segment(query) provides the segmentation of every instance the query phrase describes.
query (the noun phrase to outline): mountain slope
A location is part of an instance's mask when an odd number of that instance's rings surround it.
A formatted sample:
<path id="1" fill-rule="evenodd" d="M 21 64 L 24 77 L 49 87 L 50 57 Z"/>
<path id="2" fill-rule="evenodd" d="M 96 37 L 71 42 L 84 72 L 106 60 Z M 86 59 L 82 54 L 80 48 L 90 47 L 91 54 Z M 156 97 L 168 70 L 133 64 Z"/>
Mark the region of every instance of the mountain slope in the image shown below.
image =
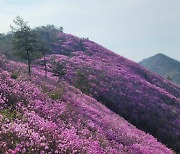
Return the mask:
<path id="1" fill-rule="evenodd" d="M 179 85 L 180 85 L 180 62 L 171 58 L 170 58 L 165 55 L 161 54 L 157 54 L 157 55 L 151 57 L 143 60 L 140 62 L 139 63 L 139 64 L 152 71 L 160 75 L 165 78 L 169 78 L 171 81 Z"/>
<path id="2" fill-rule="evenodd" d="M 53 34 L 57 34 L 56 39 L 50 43 L 52 49 L 48 54 L 54 54 L 46 57 L 48 64 L 48 80 L 51 79 L 50 83 L 43 83 L 48 85 L 43 88 L 48 94 L 48 96 L 54 99 L 62 97 L 64 89 L 52 88 L 57 86 L 58 77 L 51 78 L 54 67 L 54 63 L 60 63 L 65 66 L 66 75 L 61 80 L 80 90 L 85 94 L 86 94 L 100 102 L 140 129 L 152 134 L 154 136 L 169 147 L 174 149 L 175 151 L 180 152 L 179 146 L 180 128 L 180 110 L 180 88 L 169 81 L 147 70 L 143 67 L 125 58 L 120 56 L 93 42 L 87 39 L 81 39 L 72 35 L 59 32 Z M 44 66 L 40 65 L 44 63 L 43 60 L 37 60 L 33 67 L 35 74 L 40 74 L 42 79 Z M 13 77 L 17 77 L 16 72 L 14 72 L 17 68 L 10 70 Z M 39 86 L 41 79 L 40 79 L 34 84 Z M 12 50 L 8 52 L 12 54 Z M 103 126 L 102 122 L 99 126 Z M 49 110 L 46 105 L 46 110 Z M 6 67 L 10 67 L 8 64 Z"/>
<path id="3" fill-rule="evenodd" d="M 54 61 L 66 64 L 66 69 L 67 73 L 64 79 L 81 90 L 107 106 L 109 108 L 123 117 L 139 128 L 150 133 L 162 142 L 177 151 L 180 151 L 179 147 L 180 115 L 179 116 L 180 110 L 180 87 L 175 85 L 161 77 L 148 71 L 141 66 L 108 50 L 93 42 L 87 39 L 80 39 L 69 34 L 59 33 L 59 37 L 61 41 L 56 43 L 54 50 L 57 55 L 52 55 L 47 58 L 49 65 L 49 71 L 50 71 Z M 82 81 L 82 75 L 85 81 L 86 85 L 78 85 L 78 80 Z M 42 66 L 35 66 L 40 70 Z"/>
<path id="4" fill-rule="evenodd" d="M 107 153 L 111 154 L 126 153 L 138 153 L 147 154 L 162 153 L 172 154 L 173 152 L 160 143 L 153 137 L 137 129 L 121 117 L 120 117 L 92 98 L 84 94 L 64 81 L 58 83 L 56 78 L 48 74 L 48 80 L 43 77 L 43 71 L 37 67 L 34 68 L 31 82 L 26 75 L 26 65 L 6 60 L 4 57 L 0 57 L 0 153 L 71 153 L 103 154 Z"/>

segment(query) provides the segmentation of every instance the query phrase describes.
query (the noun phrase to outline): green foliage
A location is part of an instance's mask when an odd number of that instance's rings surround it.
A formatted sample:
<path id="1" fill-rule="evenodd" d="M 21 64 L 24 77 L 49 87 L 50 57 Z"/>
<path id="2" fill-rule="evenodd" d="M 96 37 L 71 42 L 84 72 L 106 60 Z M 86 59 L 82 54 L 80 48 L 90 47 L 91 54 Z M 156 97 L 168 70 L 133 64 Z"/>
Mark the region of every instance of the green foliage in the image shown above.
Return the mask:
<path id="1" fill-rule="evenodd" d="M 48 52 L 52 53 L 53 52 L 52 49 L 54 44 L 58 39 L 57 35 L 58 31 L 58 29 L 53 25 L 46 25 L 48 26 L 43 26 L 35 28 L 33 31 L 37 34 L 41 41 L 42 42 L 46 45 L 46 48 L 48 48 Z"/>
<path id="2" fill-rule="evenodd" d="M 13 110 L 6 108 L 8 109 L 4 109 L 0 111 L 0 112 L 4 119 L 5 118 L 6 118 L 10 120 L 21 119 L 22 119 L 22 115 L 19 111 L 18 113 L 18 110 Z"/>
<path id="3" fill-rule="evenodd" d="M 89 82 L 86 76 L 83 72 L 79 70 L 78 72 L 77 70 L 77 75 L 75 81 L 74 86 L 82 91 L 83 93 L 88 94 L 89 94 L 89 89 L 90 87 Z"/>
<path id="4" fill-rule="evenodd" d="M 12 34 L 6 34 L 8 35 L 4 35 L 2 36 L 4 37 L 0 36 L 0 53 L 4 54 L 7 58 L 15 59 L 13 53 L 12 55 L 13 50 L 12 39 Z"/>
<path id="5" fill-rule="evenodd" d="M 16 136 L 16 134 L 9 131 L 5 133 L 1 133 L 1 141 L 6 141 L 7 144 L 8 142 L 8 148 L 10 149 L 14 149 L 18 143 L 20 143 L 21 140 L 20 139 L 18 136 L 17 134 Z M 1 149 L 3 152 L 4 150 L 4 154 L 6 150 L 5 149 Z"/>
<path id="6" fill-rule="evenodd" d="M 59 82 L 60 81 L 62 77 L 66 74 L 65 63 L 55 62 L 56 61 L 53 62 L 52 71 L 53 75 L 58 77 L 59 78 Z"/>
<path id="7" fill-rule="evenodd" d="M 28 52 L 24 51 L 25 46 L 22 46 L 23 42 L 24 42 L 25 42 L 24 36 L 20 33 L 15 33 L 18 31 L 22 32 L 21 31 L 21 26 L 23 30 L 23 32 L 28 31 L 27 40 L 30 44 L 29 45 L 30 49 L 34 51 L 29 51 L 29 56 L 31 61 L 35 59 L 45 57 L 45 55 L 54 53 L 54 44 L 60 40 L 57 36 L 58 32 L 63 32 L 63 27 L 58 28 L 53 25 L 40 26 L 36 28 L 32 29 L 27 25 L 27 21 L 26 23 L 22 18 L 18 16 L 15 20 L 16 21 L 15 23 L 16 27 L 11 26 L 12 31 L 11 32 L 6 34 L 0 33 L 0 53 L 1 53 L 6 56 L 6 58 L 17 61 L 26 62 L 28 61 L 27 53 Z M 14 45 L 21 41 L 22 41 L 22 43 L 18 45 Z M 15 36 L 19 35 L 17 40 Z M 23 29 L 23 24 L 26 28 Z M 47 65 L 45 61 L 44 66 Z M 18 20 L 19 22 L 20 23 L 16 24 Z M 27 27 L 29 27 L 29 32 Z M 22 35 L 22 37 L 19 36 Z"/>
<path id="8" fill-rule="evenodd" d="M 0 40 L 4 38 L 5 34 L 4 33 L 0 33 Z"/>
<path id="9" fill-rule="evenodd" d="M 63 99 L 62 98 L 64 93 L 64 89 L 63 86 L 57 85 L 55 89 L 49 89 L 49 87 L 48 87 L 46 82 L 45 82 L 40 86 L 41 88 L 43 93 L 45 93 L 53 100 Z"/>
<path id="10" fill-rule="evenodd" d="M 63 28 L 61 26 L 58 30 L 54 25 L 46 25 L 48 26 L 44 26 L 38 27 L 33 30 L 36 35 L 37 35 L 39 39 L 38 44 L 38 50 L 41 54 L 43 57 L 43 63 L 45 74 L 46 79 L 47 77 L 47 65 L 46 56 L 47 54 L 51 54 L 53 53 L 54 43 L 58 41 L 57 33 L 59 32 L 63 32 Z"/>
<path id="11" fill-rule="evenodd" d="M 178 85 L 180 85 L 180 62 L 177 60 L 171 58 L 163 54 L 158 54 L 156 55 L 151 57 L 143 60 L 144 61 L 139 62 L 139 64 L 140 64 L 146 68 L 154 72 L 167 79 L 172 81 L 173 82 Z"/>
<path id="12" fill-rule="evenodd" d="M 7 101 L 5 102 L 9 108 L 15 109 L 16 107 L 17 102 L 18 103 L 20 99 L 18 95 L 17 97 L 17 95 L 12 93 L 13 94 L 5 93 L 4 95 L 7 99 Z"/>
<path id="13" fill-rule="evenodd" d="M 11 26 L 12 31 L 13 35 L 13 44 L 16 54 L 17 54 L 22 57 L 22 58 L 27 60 L 30 59 L 32 60 L 36 50 L 36 42 L 37 42 L 36 38 L 36 34 L 31 31 L 31 29 L 23 19 L 19 16 L 14 20 L 16 27 Z"/>
<path id="14" fill-rule="evenodd" d="M 82 51 L 85 52 L 86 50 L 85 45 L 84 47 L 83 39 L 80 39 L 80 41 L 79 45 Z"/>
<path id="15" fill-rule="evenodd" d="M 17 72 L 13 72 L 11 75 L 12 80 L 13 79 L 17 79 L 19 75 L 18 74 Z"/>
<path id="16" fill-rule="evenodd" d="M 31 64 L 32 60 L 33 60 L 40 57 L 41 53 L 36 50 L 39 49 L 39 41 L 37 36 L 35 32 L 31 30 L 30 26 L 27 25 L 27 21 L 26 23 L 19 15 L 14 21 L 16 27 L 11 26 L 13 37 L 12 42 L 13 40 L 13 47 L 16 54 L 22 58 L 22 59 L 27 60 L 28 64 L 28 72 L 31 77 Z"/>
<path id="17" fill-rule="evenodd" d="M 19 94 L 17 95 L 16 93 L 8 91 L 7 92 L 1 91 L 1 90 L 0 88 L 0 93 L 4 94 L 2 96 L 6 98 L 5 103 L 6 104 L 8 109 L 15 110 L 18 102 L 23 102 L 24 105 L 27 105 L 28 103 L 28 101 L 23 96 Z"/>
<path id="18" fill-rule="evenodd" d="M 64 93 L 64 89 L 59 87 L 60 88 L 57 88 L 51 92 L 48 92 L 48 96 L 53 100 L 54 100 L 62 99 Z"/>

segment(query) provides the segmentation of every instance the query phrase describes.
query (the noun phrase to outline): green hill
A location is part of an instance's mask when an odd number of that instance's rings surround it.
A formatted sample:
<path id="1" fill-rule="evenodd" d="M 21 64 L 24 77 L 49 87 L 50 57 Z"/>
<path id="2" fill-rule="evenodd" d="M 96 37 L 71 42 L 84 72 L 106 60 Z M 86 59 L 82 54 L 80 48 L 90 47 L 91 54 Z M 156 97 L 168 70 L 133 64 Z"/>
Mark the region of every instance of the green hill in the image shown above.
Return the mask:
<path id="1" fill-rule="evenodd" d="M 175 84 L 180 85 L 180 62 L 169 57 L 163 54 L 158 54 L 156 55 L 151 57 L 143 60 L 140 62 L 138 63 L 153 72 L 154 72 L 165 78 L 170 80 L 175 83 Z"/>

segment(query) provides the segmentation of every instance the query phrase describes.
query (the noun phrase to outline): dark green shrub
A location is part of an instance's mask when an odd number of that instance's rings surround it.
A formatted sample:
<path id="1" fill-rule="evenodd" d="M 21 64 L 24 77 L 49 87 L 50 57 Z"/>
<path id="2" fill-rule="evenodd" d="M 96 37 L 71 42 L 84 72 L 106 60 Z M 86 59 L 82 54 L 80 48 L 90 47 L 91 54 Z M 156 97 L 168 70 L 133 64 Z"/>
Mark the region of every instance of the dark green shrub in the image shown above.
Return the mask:
<path id="1" fill-rule="evenodd" d="M 0 111 L 0 112 L 4 119 L 5 118 L 6 118 L 10 120 L 14 120 L 18 118 L 18 119 L 22 119 L 22 113 L 18 112 L 20 111 L 8 109 L 4 109 Z"/>
<path id="2" fill-rule="evenodd" d="M 78 71 L 77 74 L 74 84 L 74 86 L 83 92 L 83 93 L 88 94 L 89 94 L 90 85 L 88 80 L 86 76 L 82 71 Z"/>
<path id="3" fill-rule="evenodd" d="M 57 88 L 51 92 L 48 92 L 48 96 L 53 100 L 63 99 L 62 98 L 64 93 L 64 89 L 62 88 Z"/>
<path id="4" fill-rule="evenodd" d="M 13 72 L 11 75 L 12 80 L 13 79 L 17 79 L 19 75 L 18 74 L 17 72 Z"/>
<path id="5" fill-rule="evenodd" d="M 53 61 L 55 62 L 53 62 L 52 71 L 53 75 L 58 77 L 59 79 L 59 83 L 61 79 L 66 73 L 65 64 L 63 63 Z"/>

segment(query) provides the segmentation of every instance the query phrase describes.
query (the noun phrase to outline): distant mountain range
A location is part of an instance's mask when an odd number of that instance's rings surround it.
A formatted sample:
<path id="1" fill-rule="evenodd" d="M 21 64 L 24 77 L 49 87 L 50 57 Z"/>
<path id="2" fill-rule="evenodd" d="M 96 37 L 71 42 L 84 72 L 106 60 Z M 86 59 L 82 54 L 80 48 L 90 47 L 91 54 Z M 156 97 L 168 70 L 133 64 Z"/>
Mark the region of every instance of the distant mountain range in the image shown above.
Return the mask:
<path id="1" fill-rule="evenodd" d="M 170 80 L 175 83 L 175 84 L 180 85 L 180 62 L 169 57 L 163 54 L 160 53 L 153 56 L 143 60 L 140 62 L 138 63 L 141 65 L 153 72 L 154 72 L 165 78 Z"/>

